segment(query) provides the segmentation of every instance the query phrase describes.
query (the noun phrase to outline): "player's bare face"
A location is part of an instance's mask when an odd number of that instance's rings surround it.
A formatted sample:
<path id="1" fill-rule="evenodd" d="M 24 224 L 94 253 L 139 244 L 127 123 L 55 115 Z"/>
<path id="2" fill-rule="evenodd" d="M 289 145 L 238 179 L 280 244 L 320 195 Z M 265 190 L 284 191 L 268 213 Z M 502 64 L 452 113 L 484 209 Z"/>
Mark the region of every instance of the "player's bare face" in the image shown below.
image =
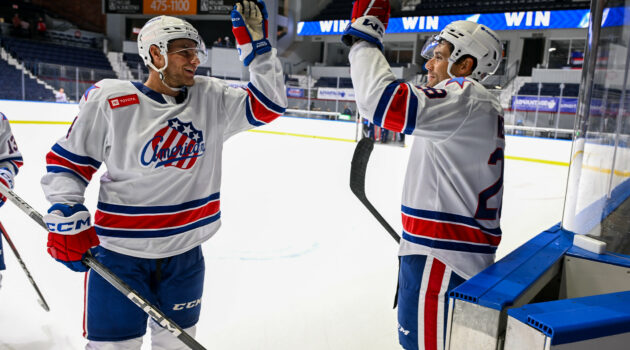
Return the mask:
<path id="1" fill-rule="evenodd" d="M 194 40 L 186 39 L 178 39 L 169 43 L 167 55 L 168 55 L 168 65 L 165 71 L 165 81 L 169 86 L 173 87 L 194 86 L 194 75 L 196 70 L 200 63 L 200 61 L 197 55 L 197 45 Z"/>
<path id="2" fill-rule="evenodd" d="M 433 57 L 424 65 L 428 72 L 428 81 L 426 85 L 429 87 L 433 87 L 443 80 L 451 78 L 448 74 L 448 59 L 451 53 L 448 44 L 440 43 L 434 48 Z"/>

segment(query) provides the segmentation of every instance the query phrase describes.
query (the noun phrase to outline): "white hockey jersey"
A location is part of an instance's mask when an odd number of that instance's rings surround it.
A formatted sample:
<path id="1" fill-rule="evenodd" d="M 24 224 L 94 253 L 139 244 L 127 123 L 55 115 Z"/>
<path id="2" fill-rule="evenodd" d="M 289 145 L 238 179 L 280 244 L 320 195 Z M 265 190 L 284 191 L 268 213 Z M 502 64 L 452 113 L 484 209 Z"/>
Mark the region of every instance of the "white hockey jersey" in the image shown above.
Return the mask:
<path id="1" fill-rule="evenodd" d="M 232 88 L 222 81 L 214 78 L 196 76 L 194 85 L 188 88 L 183 101 L 156 92 L 139 83 L 108 79 L 100 81 L 86 91 L 80 102 L 80 111 L 67 135 L 56 143 L 47 156 L 47 173 L 40 181 L 47 198 L 51 203 L 83 203 L 85 187 L 103 162 L 108 170 L 101 178 L 98 205 L 95 214 L 94 225 L 102 246 L 113 251 L 142 258 L 162 258 L 185 252 L 210 238 L 220 227 L 220 191 L 223 142 L 235 133 L 268 123 L 284 113 L 287 103 L 281 63 L 273 52 L 259 56 L 249 65 L 251 80 L 246 89 Z"/>
<path id="2" fill-rule="evenodd" d="M 9 121 L 5 115 L 0 112 L 0 168 L 7 168 L 15 176 L 19 172 L 19 168 L 23 165 L 23 159 L 11 130 Z"/>
<path id="3" fill-rule="evenodd" d="M 501 239 L 500 220 L 503 189 L 504 142 L 503 111 L 497 99 L 478 82 L 464 78 L 455 78 L 441 82 L 433 88 L 415 86 L 397 80 L 380 50 L 366 41 L 354 45 L 350 52 L 351 74 L 360 115 L 378 125 L 387 129 L 415 136 L 408 165 L 402 199 L 402 212 L 403 230 L 399 255 L 428 254 L 437 257 L 463 277 L 469 278 L 494 262 L 495 251 Z"/>

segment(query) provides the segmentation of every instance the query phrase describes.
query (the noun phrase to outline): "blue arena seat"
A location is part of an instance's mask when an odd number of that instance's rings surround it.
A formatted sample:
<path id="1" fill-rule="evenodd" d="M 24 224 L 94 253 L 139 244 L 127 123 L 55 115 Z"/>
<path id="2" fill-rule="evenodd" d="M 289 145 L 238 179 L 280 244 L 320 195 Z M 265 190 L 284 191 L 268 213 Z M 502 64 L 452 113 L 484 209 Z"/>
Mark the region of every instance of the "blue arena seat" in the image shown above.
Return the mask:
<path id="1" fill-rule="evenodd" d="M 21 86 L 22 72 L 7 63 L 3 60 L 0 60 L 0 99 L 17 100 L 22 100 L 22 88 Z M 24 89 L 27 100 L 44 101 L 54 101 L 54 94 L 49 90 L 35 80 L 25 75 L 24 77 L 25 85 Z"/>
<path id="2" fill-rule="evenodd" d="M 106 70 L 113 70 L 107 58 L 103 52 L 93 49 L 74 47 L 42 42 L 11 38 L 6 38 L 2 41 L 2 45 L 12 56 L 21 61 L 27 61 L 32 64 L 34 62 L 42 62 L 67 65 Z"/>

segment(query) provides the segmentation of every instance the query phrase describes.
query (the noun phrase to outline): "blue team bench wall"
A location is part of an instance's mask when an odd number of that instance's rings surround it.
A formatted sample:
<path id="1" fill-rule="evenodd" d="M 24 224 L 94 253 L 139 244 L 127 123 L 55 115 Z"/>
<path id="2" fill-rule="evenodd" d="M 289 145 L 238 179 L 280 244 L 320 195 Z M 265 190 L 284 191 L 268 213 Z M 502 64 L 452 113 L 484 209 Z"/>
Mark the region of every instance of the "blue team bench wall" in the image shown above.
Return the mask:
<path id="1" fill-rule="evenodd" d="M 547 302 L 528 305 L 518 308 L 507 310 L 508 315 L 538 330 L 549 338 L 551 345 L 567 344 L 621 334 L 630 333 L 630 291 Z"/>
<path id="2" fill-rule="evenodd" d="M 503 310 L 514 305 L 521 296 L 543 275 L 565 255 L 572 245 L 573 234 L 563 230 L 558 224 L 541 233 L 512 252 L 496 263 L 490 266 L 452 291 L 449 296 L 496 310 Z"/>
<path id="3" fill-rule="evenodd" d="M 452 291 L 449 296 L 452 298 L 474 303 L 485 307 L 497 310 L 504 310 L 515 305 L 518 299 L 543 275 L 554 265 L 558 263 L 565 255 L 630 268 L 630 256 L 606 252 L 602 254 L 595 254 L 573 246 L 573 233 L 564 229 L 558 224 L 541 233 L 515 250 L 499 261 L 484 270 Z"/>
<path id="4" fill-rule="evenodd" d="M 630 288 L 626 291 L 614 290 L 617 294 L 590 295 L 572 299 L 565 299 L 567 280 L 567 274 L 563 269 L 568 257 L 589 261 L 600 266 L 617 267 L 630 273 L 630 256 L 606 252 L 602 254 L 596 254 L 573 246 L 574 233 L 566 230 L 557 224 L 524 244 L 499 261 L 456 288 L 449 294 L 449 298 L 460 300 L 504 312 L 538 329 L 552 339 L 552 343 L 560 344 L 578 341 L 587 336 L 592 338 L 630 332 L 630 306 L 626 305 L 619 310 L 611 311 L 607 306 L 616 301 L 630 302 Z M 594 327 L 592 322 L 594 318 L 611 326 L 607 328 Z M 544 275 L 547 285 L 533 287 Z M 628 283 L 611 283 L 613 289 L 629 285 Z M 593 290 L 606 290 L 608 286 L 594 286 Z M 560 312 L 563 308 L 568 311 L 562 315 L 572 319 L 562 318 Z M 594 280 L 601 280 L 603 276 L 595 276 Z M 589 279 L 586 274 L 579 278 Z M 553 270 L 554 276 L 548 275 Z M 597 304 L 602 307 L 594 309 Z"/>

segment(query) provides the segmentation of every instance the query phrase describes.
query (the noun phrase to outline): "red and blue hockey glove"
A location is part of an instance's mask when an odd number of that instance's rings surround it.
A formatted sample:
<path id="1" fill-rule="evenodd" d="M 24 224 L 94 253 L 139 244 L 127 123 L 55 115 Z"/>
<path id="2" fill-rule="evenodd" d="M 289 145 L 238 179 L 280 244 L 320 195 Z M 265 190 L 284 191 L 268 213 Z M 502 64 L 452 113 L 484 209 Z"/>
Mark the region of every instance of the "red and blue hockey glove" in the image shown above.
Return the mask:
<path id="1" fill-rule="evenodd" d="M 3 185 L 9 189 L 13 189 L 14 187 L 14 177 L 13 173 L 6 168 L 0 168 L 0 184 Z M 0 208 L 5 203 L 7 198 L 4 196 L 0 194 Z"/>
<path id="2" fill-rule="evenodd" d="M 351 21 L 342 34 L 342 42 L 348 46 L 352 46 L 357 39 L 361 39 L 375 44 L 383 51 L 383 45 L 382 43 L 385 31 L 387 28 L 391 10 L 389 0 L 356 0 L 353 4 L 353 8 Z"/>
<path id="3" fill-rule="evenodd" d="M 231 12 L 232 26 L 232 31 L 237 42 L 237 49 L 239 54 L 239 58 L 243 63 L 247 67 L 255 57 L 265 53 L 271 51 L 271 45 L 268 40 L 268 16 L 265 4 L 260 0 L 256 1 L 248 0 L 238 0 Z"/>
<path id="4" fill-rule="evenodd" d="M 55 259 L 74 271 L 81 272 L 89 270 L 81 261 L 85 253 L 91 248 L 96 246 L 100 243 L 94 228 L 90 222 L 90 214 L 85 206 L 81 204 L 74 204 L 73 206 L 57 203 L 48 210 L 48 214 L 43 217 L 49 231 L 47 249 L 48 253 Z"/>

